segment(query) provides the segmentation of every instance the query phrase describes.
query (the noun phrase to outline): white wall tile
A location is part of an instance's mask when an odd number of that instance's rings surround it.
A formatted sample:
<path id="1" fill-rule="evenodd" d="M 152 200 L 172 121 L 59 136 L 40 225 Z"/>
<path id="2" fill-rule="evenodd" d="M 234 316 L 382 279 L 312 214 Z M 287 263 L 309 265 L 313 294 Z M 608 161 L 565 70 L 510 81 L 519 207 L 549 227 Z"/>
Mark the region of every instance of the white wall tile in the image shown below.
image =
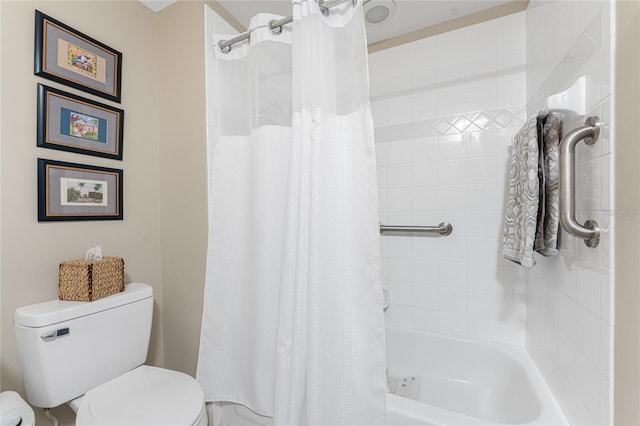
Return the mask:
<path id="1" fill-rule="evenodd" d="M 412 182 L 411 166 L 409 167 L 405 164 L 392 164 L 387 167 L 387 186 L 391 188 L 410 187 Z"/>
<path id="2" fill-rule="evenodd" d="M 497 85 L 497 104 L 505 106 L 516 106 L 526 104 L 526 76 L 524 72 L 522 72 L 514 76 L 500 79 Z"/>
<path id="3" fill-rule="evenodd" d="M 466 192 L 467 208 L 470 210 L 487 210 L 494 211 L 498 210 L 499 203 L 501 203 L 501 195 L 498 184 L 466 184 Z M 502 216 L 502 211 L 494 213 L 497 215 Z"/>
<path id="4" fill-rule="evenodd" d="M 432 285 L 413 285 L 413 306 L 419 308 L 431 310 L 437 310 L 439 306 L 438 286 Z"/>
<path id="5" fill-rule="evenodd" d="M 613 343 L 614 345 L 613 327 L 604 323 L 601 323 L 601 329 L 600 336 L 601 340 L 600 345 L 600 363 L 599 370 L 605 380 L 609 382 L 613 382 Z"/>
<path id="6" fill-rule="evenodd" d="M 378 177 L 380 189 L 380 217 L 390 224 L 410 224 L 427 225 L 447 221 L 453 224 L 454 234 L 443 238 L 412 236 L 383 236 L 383 275 L 390 290 L 391 308 L 386 314 L 390 323 L 443 333 L 518 344 L 524 344 L 526 313 L 523 271 L 501 257 L 503 208 L 511 137 L 519 126 L 502 129 L 491 119 L 504 108 L 525 109 L 525 13 L 519 13 L 425 39 L 370 55 L 372 105 L 377 142 Z"/>
<path id="7" fill-rule="evenodd" d="M 594 367 L 599 368 L 600 362 L 600 345 L 601 341 L 600 332 L 600 319 L 579 305 L 577 308 L 577 345 L 579 350 L 591 363 Z"/>
<path id="8" fill-rule="evenodd" d="M 601 285 L 601 304 L 600 311 L 602 320 L 609 325 L 614 325 L 614 287 L 613 283 L 614 279 L 614 271 L 608 268 L 604 267 L 602 269 L 600 285 Z"/>
<path id="9" fill-rule="evenodd" d="M 600 376 L 596 368 L 579 352 L 576 353 L 576 389 L 578 394 L 593 417 L 598 421 L 600 412 Z"/>
<path id="10" fill-rule="evenodd" d="M 466 282 L 467 278 L 465 268 L 467 264 L 460 262 L 444 262 L 438 262 L 438 283 L 440 286 L 444 286 L 452 288 L 467 288 Z"/>
<path id="11" fill-rule="evenodd" d="M 453 31 L 440 35 L 437 39 L 437 59 L 439 68 L 449 65 L 455 64 L 464 63 L 466 56 L 464 31 Z"/>
<path id="12" fill-rule="evenodd" d="M 386 286 L 389 291 L 390 298 L 389 300 L 391 304 L 397 305 L 412 306 L 413 298 L 413 288 L 412 284 L 408 283 L 404 283 L 389 281 Z"/>
<path id="13" fill-rule="evenodd" d="M 411 59 L 411 63 L 416 73 L 420 73 L 423 69 L 435 69 L 437 66 L 437 37 L 431 37 L 422 39 L 410 44 Z"/>
<path id="14" fill-rule="evenodd" d="M 488 129 L 483 131 L 467 132 L 467 157 L 489 157 L 496 156 L 498 153 L 497 147 L 498 147 L 498 129 Z"/>
<path id="15" fill-rule="evenodd" d="M 412 327 L 412 308 L 407 306 L 395 305 L 391 304 L 385 315 L 386 320 L 389 324 L 408 328 Z"/>
<path id="16" fill-rule="evenodd" d="M 410 101 L 411 111 L 411 120 L 414 121 L 429 119 L 437 116 L 438 106 L 438 101 L 437 92 L 432 90 L 420 90 L 413 94 Z M 430 81 L 435 81 L 434 77 L 436 74 L 435 68 L 428 72 L 422 71 L 418 77 L 419 81 L 414 84 L 419 86 L 424 85 L 428 85 Z"/>
<path id="17" fill-rule="evenodd" d="M 463 114 L 466 110 L 465 99 L 466 101 L 466 92 L 464 87 L 457 87 L 450 89 L 444 89 L 438 92 L 437 97 L 437 107 L 438 115 L 442 117 Z M 460 65 L 464 68 L 464 64 Z M 448 73 L 448 77 L 452 74 Z"/>
<path id="18" fill-rule="evenodd" d="M 376 164 L 379 166 L 383 166 L 387 165 L 388 145 L 388 143 L 376 143 L 375 145 L 376 157 Z"/>
<path id="19" fill-rule="evenodd" d="M 464 288 L 453 288 L 440 286 L 438 291 L 439 301 L 439 310 L 442 312 L 457 314 L 465 314 L 467 311 L 467 290 Z"/>
<path id="20" fill-rule="evenodd" d="M 593 314 L 599 317 L 600 313 L 601 302 L 600 298 L 601 284 L 600 286 L 601 276 L 599 265 L 590 262 L 582 261 L 578 263 L 577 278 L 577 301 Z"/>
<path id="21" fill-rule="evenodd" d="M 468 335 L 471 337 L 487 340 L 494 341 L 498 341 L 498 323 L 496 319 L 492 318 L 476 317 L 470 314 L 469 316 L 468 329 Z"/>
<path id="22" fill-rule="evenodd" d="M 526 27 L 525 12 L 513 14 L 500 19 L 491 21 L 491 24 L 495 29 L 497 35 L 496 42 L 497 52 L 509 51 L 516 49 L 523 49 L 523 42 L 526 36 L 525 29 Z"/>
<path id="23" fill-rule="evenodd" d="M 438 249 L 437 240 L 432 238 L 425 237 L 421 238 L 412 238 L 412 254 L 414 259 L 433 260 L 437 258 L 437 251 Z"/>
<path id="24" fill-rule="evenodd" d="M 412 141 L 408 140 L 401 141 L 396 141 L 387 143 L 387 164 L 410 163 L 412 159 Z"/>
<path id="25" fill-rule="evenodd" d="M 464 210 L 466 206 L 466 187 L 463 185 L 447 185 L 438 187 L 438 206 L 439 210 Z"/>
<path id="26" fill-rule="evenodd" d="M 436 310 L 428 310 L 424 309 L 414 308 L 412 312 L 413 312 L 413 327 L 417 329 L 433 331 L 440 331 L 440 321 L 439 312 Z"/>
<path id="27" fill-rule="evenodd" d="M 499 342 L 506 343 L 520 346 L 524 345 L 525 333 L 520 322 L 515 322 L 508 321 L 504 322 L 499 322 Z"/>
<path id="28" fill-rule="evenodd" d="M 470 316 L 476 316 L 494 319 L 497 321 L 499 316 L 500 296 L 499 292 L 494 290 L 474 290 L 468 289 L 468 312 Z"/>
<path id="29" fill-rule="evenodd" d="M 438 185 L 461 185 L 466 183 L 467 170 L 465 160 L 453 160 L 447 161 L 438 162 Z"/>
<path id="30" fill-rule="evenodd" d="M 426 186 L 437 185 L 437 167 L 436 163 L 428 162 L 422 162 L 420 163 L 412 163 L 410 168 L 411 176 L 411 186 Z"/>
<path id="31" fill-rule="evenodd" d="M 385 222 L 388 224 L 403 224 L 410 223 L 412 215 L 412 211 L 408 210 L 404 211 L 389 211 L 385 212 L 386 216 L 383 223 Z"/>
<path id="32" fill-rule="evenodd" d="M 413 162 L 434 162 L 438 160 L 437 153 L 437 137 L 427 137 L 427 138 L 412 140 L 411 143 L 411 158 Z"/>
<path id="33" fill-rule="evenodd" d="M 388 188 L 388 167 L 383 165 L 378 164 L 377 169 L 377 176 L 378 188 Z"/>
<path id="34" fill-rule="evenodd" d="M 464 159 L 466 156 L 466 135 L 462 134 L 455 134 L 438 137 L 438 160 L 440 161 L 460 159 Z"/>
<path id="35" fill-rule="evenodd" d="M 578 269 L 577 261 L 573 259 L 569 260 L 571 261 L 559 262 L 558 266 L 559 274 L 558 272 L 559 283 L 559 287 L 562 292 L 573 300 L 577 300 L 577 267 Z"/>
<path id="36" fill-rule="evenodd" d="M 410 259 L 412 256 L 412 245 L 410 237 L 399 235 L 388 235 L 385 239 L 387 246 L 387 257 L 400 258 Z"/>
<path id="37" fill-rule="evenodd" d="M 559 342 L 558 365 L 560 371 L 562 375 L 572 387 L 575 387 L 576 373 L 576 348 L 573 342 L 571 342 L 565 334 L 561 332 L 559 335 Z"/>
<path id="38" fill-rule="evenodd" d="M 410 188 L 391 188 L 387 190 L 388 203 L 387 210 L 392 211 L 407 211 L 411 210 L 412 192 Z"/>
<path id="39" fill-rule="evenodd" d="M 466 315 L 446 312 L 439 312 L 440 325 L 440 331 L 444 333 L 455 335 L 464 335 L 467 333 L 467 329 L 468 319 Z"/>
<path id="40" fill-rule="evenodd" d="M 410 198 L 411 206 L 413 210 L 436 210 L 438 207 L 438 187 L 434 186 L 427 186 L 425 187 L 415 187 L 411 188 L 410 193 Z"/>
<path id="41" fill-rule="evenodd" d="M 414 259 L 411 262 L 411 281 L 416 284 L 421 284 L 438 285 L 438 264 L 434 260 Z"/>
<path id="42" fill-rule="evenodd" d="M 608 426 L 614 424 L 613 419 L 613 399 L 614 391 L 613 384 L 601 377 L 600 382 L 600 426 Z"/>
<path id="43" fill-rule="evenodd" d="M 465 32 L 466 53 L 465 58 L 467 60 L 483 57 L 489 57 L 494 58 L 498 54 L 497 41 L 497 28 L 493 22 L 485 22 L 468 28 Z"/>
<path id="44" fill-rule="evenodd" d="M 470 184 L 497 183 L 498 176 L 497 175 L 497 169 L 498 163 L 496 157 L 488 157 L 484 158 L 471 158 L 466 160 L 466 175 L 467 183 Z"/>
<path id="45" fill-rule="evenodd" d="M 613 193 L 611 180 L 613 143 L 610 130 L 612 119 L 610 100 L 612 67 L 611 43 L 613 1 L 550 1 L 532 0 L 526 13 L 526 68 L 527 110 L 530 115 L 543 107 L 546 95 L 570 86 L 579 75 L 587 76 L 587 105 L 590 115 L 598 115 L 605 123 L 598 143 L 592 146 L 579 146 L 576 153 L 577 199 L 578 220 L 595 219 L 603 229 L 601 243 L 596 249 L 586 247 L 583 242 L 562 232 L 559 258 L 550 261 L 556 265 L 556 272 L 540 274 L 533 271 L 528 274 L 529 297 L 526 310 L 531 313 L 544 312 L 546 299 L 539 291 L 550 280 L 554 280 L 558 286 L 546 287 L 544 292 L 558 292 L 558 320 L 550 322 L 538 337 L 534 318 L 528 319 L 527 336 L 527 347 L 569 418 L 581 419 L 581 423 L 611 425 L 613 387 L 611 383 L 612 357 L 614 271 L 612 262 L 614 245 L 611 239 L 611 230 L 615 225 L 610 214 Z M 557 358 L 545 359 L 540 354 L 550 351 L 551 344 L 545 341 L 546 336 L 557 336 Z M 560 389 L 558 374 L 570 384 L 570 391 Z M 567 122 L 566 127 L 573 127 L 583 124 Z M 559 374 L 552 367 L 555 363 L 558 367 Z"/>
<path id="46" fill-rule="evenodd" d="M 562 292 L 559 295 L 559 329 L 571 342 L 575 343 L 577 340 L 577 307 L 576 302 L 569 298 Z"/>
<path id="47" fill-rule="evenodd" d="M 399 281 L 408 283 L 412 281 L 412 263 L 411 259 L 388 258 L 388 279 L 392 281 Z"/>
<path id="48" fill-rule="evenodd" d="M 491 110 L 498 108 L 498 88 L 496 79 L 490 78 L 468 86 L 466 88 L 466 112 L 475 112 Z"/>

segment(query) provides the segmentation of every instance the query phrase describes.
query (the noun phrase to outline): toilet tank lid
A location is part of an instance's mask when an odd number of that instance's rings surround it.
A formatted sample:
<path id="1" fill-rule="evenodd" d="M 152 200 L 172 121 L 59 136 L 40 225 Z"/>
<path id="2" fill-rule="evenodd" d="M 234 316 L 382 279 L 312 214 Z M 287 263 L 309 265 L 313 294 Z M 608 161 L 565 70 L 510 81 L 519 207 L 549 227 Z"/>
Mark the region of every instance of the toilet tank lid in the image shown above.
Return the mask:
<path id="1" fill-rule="evenodd" d="M 21 307 L 17 308 L 15 312 L 15 324 L 25 327 L 42 327 L 77 318 L 93 314 L 120 306 L 153 297 L 153 292 L 152 287 L 147 284 L 139 283 L 130 283 L 125 285 L 125 289 L 123 292 L 102 298 L 91 302 L 69 301 L 53 300 Z"/>

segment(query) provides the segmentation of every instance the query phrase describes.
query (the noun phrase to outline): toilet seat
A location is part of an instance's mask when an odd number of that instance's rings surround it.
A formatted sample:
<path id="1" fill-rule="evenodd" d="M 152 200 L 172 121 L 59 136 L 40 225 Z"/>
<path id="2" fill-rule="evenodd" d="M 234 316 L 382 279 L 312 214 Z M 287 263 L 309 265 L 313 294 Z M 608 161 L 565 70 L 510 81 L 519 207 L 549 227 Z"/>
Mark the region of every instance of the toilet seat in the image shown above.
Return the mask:
<path id="1" fill-rule="evenodd" d="M 197 381 L 186 374 L 170 370 L 143 365 L 91 390 L 85 394 L 77 413 L 76 426 L 120 425 L 143 426 L 199 426 L 207 424 L 203 392 Z"/>

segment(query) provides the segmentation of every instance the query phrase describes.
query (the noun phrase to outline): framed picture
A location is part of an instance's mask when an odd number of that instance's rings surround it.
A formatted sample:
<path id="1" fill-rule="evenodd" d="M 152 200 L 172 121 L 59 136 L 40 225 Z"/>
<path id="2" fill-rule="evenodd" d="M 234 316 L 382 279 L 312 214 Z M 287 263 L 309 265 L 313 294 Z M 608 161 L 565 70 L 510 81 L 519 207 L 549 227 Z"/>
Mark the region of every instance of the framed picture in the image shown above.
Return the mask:
<path id="1" fill-rule="evenodd" d="M 123 207 L 122 203 L 123 195 L 122 182 L 123 174 L 122 170 L 41 159 L 38 159 L 38 221 L 69 221 L 92 220 L 123 220 Z"/>
<path id="2" fill-rule="evenodd" d="M 123 131 L 124 111 L 104 104 L 99 103 L 62 91 L 46 86 L 38 83 L 37 98 L 37 146 L 42 147 L 121 160 L 123 155 Z"/>
<path id="3" fill-rule="evenodd" d="M 35 15 L 35 74 L 43 77 L 116 102 L 121 102 L 121 85 L 122 53 L 36 10 Z"/>

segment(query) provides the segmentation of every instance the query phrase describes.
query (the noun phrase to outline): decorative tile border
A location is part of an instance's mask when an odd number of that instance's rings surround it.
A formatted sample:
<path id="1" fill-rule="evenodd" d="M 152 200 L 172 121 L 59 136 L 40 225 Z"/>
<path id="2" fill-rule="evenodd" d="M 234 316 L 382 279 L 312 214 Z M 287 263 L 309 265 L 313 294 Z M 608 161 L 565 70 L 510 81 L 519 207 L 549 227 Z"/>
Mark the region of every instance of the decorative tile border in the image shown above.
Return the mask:
<path id="1" fill-rule="evenodd" d="M 519 127 L 524 124 L 525 116 L 525 106 L 512 107 L 471 113 L 399 124 L 375 128 L 375 134 L 376 142 L 384 142 L 434 136 L 440 136 L 492 129 L 500 129 L 510 127 Z"/>

